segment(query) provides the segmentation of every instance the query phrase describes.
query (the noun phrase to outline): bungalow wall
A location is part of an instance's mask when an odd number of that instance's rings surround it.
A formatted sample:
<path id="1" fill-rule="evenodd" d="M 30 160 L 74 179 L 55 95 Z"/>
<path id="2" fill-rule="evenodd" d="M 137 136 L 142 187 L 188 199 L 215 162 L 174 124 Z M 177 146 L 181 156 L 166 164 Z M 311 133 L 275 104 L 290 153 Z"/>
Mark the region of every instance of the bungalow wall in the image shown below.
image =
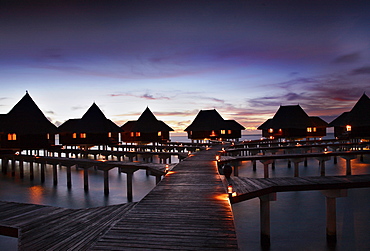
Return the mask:
<path id="1" fill-rule="evenodd" d="M 121 133 L 122 137 L 122 142 L 160 142 L 158 143 L 164 142 L 168 142 L 170 139 L 170 135 L 169 131 L 162 131 L 159 136 L 159 132 L 146 133 L 140 132 L 125 132 Z"/>
<path id="2" fill-rule="evenodd" d="M 119 133 L 117 132 L 111 132 L 110 135 L 107 133 L 77 133 L 61 132 L 59 135 L 59 140 L 60 144 L 65 145 L 86 145 L 84 144 L 93 145 L 101 145 L 118 144 L 119 138 Z"/>
<path id="3" fill-rule="evenodd" d="M 213 140 L 220 139 L 220 138 L 224 140 L 229 139 L 236 139 L 241 138 L 241 130 L 212 130 L 210 131 L 188 131 L 188 138 L 191 139 L 211 139 Z"/>
<path id="4" fill-rule="evenodd" d="M 340 139 L 360 138 L 370 138 L 370 126 L 358 127 L 351 126 L 351 131 L 347 131 L 346 125 L 342 127 L 334 127 L 334 136 Z"/>
<path id="5" fill-rule="evenodd" d="M 55 144 L 55 135 L 53 134 L 19 134 L 11 133 L 10 135 L 7 133 L 2 133 L 0 136 L 0 148 L 5 149 L 25 149 L 23 150 L 32 149 L 45 149 Z"/>
<path id="6" fill-rule="evenodd" d="M 316 132 L 307 132 L 307 128 L 303 129 L 295 128 L 287 128 L 285 129 L 281 129 L 277 130 L 275 129 L 273 133 L 270 133 L 269 130 L 262 130 L 262 136 L 266 138 L 270 138 L 271 136 L 275 138 L 310 138 L 321 137 L 326 136 L 326 128 L 316 128 Z"/>

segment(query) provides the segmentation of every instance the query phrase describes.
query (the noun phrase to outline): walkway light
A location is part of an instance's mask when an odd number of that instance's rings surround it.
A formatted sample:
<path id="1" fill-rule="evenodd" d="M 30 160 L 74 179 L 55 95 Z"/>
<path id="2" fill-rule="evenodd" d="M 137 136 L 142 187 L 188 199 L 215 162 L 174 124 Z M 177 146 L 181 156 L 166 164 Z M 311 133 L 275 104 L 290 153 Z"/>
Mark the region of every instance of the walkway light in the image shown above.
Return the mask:
<path id="1" fill-rule="evenodd" d="M 233 192 L 233 189 L 232 184 L 228 184 L 227 191 L 227 192 L 230 196 Z"/>

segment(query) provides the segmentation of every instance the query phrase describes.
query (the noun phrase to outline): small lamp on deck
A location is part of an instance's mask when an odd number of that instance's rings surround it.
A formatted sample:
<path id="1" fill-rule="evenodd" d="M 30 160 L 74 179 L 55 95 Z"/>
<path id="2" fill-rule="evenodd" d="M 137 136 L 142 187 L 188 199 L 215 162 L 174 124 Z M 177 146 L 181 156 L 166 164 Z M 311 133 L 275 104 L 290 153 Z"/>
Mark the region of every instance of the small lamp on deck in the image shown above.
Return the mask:
<path id="1" fill-rule="evenodd" d="M 227 191 L 228 194 L 231 195 L 232 195 L 233 191 L 233 188 L 231 184 L 228 184 Z"/>

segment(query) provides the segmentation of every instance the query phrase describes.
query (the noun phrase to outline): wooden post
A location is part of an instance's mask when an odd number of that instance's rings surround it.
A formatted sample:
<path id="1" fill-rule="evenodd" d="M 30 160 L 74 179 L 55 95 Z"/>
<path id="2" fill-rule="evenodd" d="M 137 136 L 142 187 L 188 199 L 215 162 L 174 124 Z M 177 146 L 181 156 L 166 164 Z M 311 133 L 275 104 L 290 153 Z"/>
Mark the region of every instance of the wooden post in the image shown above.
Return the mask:
<path id="1" fill-rule="evenodd" d="M 323 190 L 322 192 L 326 197 L 326 233 L 327 241 L 330 243 L 335 243 L 337 238 L 336 237 L 336 198 L 341 197 L 346 197 L 347 195 L 347 190 L 345 189 L 339 189 L 335 190 Z"/>
<path id="2" fill-rule="evenodd" d="M 233 167 L 234 172 L 234 176 L 238 177 L 238 171 L 239 161 L 232 161 L 232 164 L 234 168 Z"/>
<path id="3" fill-rule="evenodd" d="M 259 161 L 262 163 L 263 163 L 264 169 L 264 178 L 269 178 L 269 172 L 268 165 L 274 161 L 271 159 L 264 159 Z"/>
<path id="4" fill-rule="evenodd" d="M 6 174 L 7 172 L 8 163 L 8 159 L 4 157 L 3 156 L 2 163 L 2 170 L 3 174 Z"/>
<path id="5" fill-rule="evenodd" d="M 161 180 L 161 175 L 155 175 L 156 179 L 156 184 L 158 184 Z"/>
<path id="6" fill-rule="evenodd" d="M 41 174 L 40 173 L 41 176 L 41 182 L 44 183 L 45 181 L 45 163 L 42 162 L 41 164 L 40 162 L 41 166 L 40 170 Z"/>
<path id="7" fill-rule="evenodd" d="M 55 187 L 58 183 L 57 174 L 57 164 L 54 163 L 53 166 L 53 184 Z"/>
<path id="8" fill-rule="evenodd" d="M 70 188 L 72 187 L 71 176 L 71 166 L 69 165 L 66 166 L 67 170 L 67 187 Z"/>
<path id="9" fill-rule="evenodd" d="M 346 175 L 350 175 L 352 174 L 351 169 L 351 161 L 352 159 L 356 159 L 358 157 L 355 155 L 342 155 L 344 156 L 340 156 L 340 157 L 345 159 L 346 161 Z"/>
<path id="10" fill-rule="evenodd" d="M 108 170 L 104 170 L 104 194 L 107 195 L 109 194 L 109 172 Z"/>
<path id="11" fill-rule="evenodd" d="M 19 161 L 20 178 L 23 179 L 24 177 L 24 163 L 22 159 Z"/>
<path id="12" fill-rule="evenodd" d="M 16 161 L 15 158 L 12 158 L 11 163 L 11 174 L 13 178 L 15 175 L 15 165 L 16 167 L 15 162 Z"/>
<path id="13" fill-rule="evenodd" d="M 323 157 L 318 157 L 315 159 L 319 160 L 320 171 L 320 175 L 323 176 L 325 176 L 325 161 L 326 161 L 330 160 L 330 156 L 327 156 Z"/>
<path id="14" fill-rule="evenodd" d="M 276 201 L 276 193 L 272 193 L 270 194 L 264 195 L 260 197 L 259 196 L 260 202 L 260 233 L 261 239 L 260 239 L 262 247 L 267 249 L 270 245 L 270 201 Z"/>
<path id="15" fill-rule="evenodd" d="M 88 168 L 85 167 L 84 170 L 84 190 L 86 193 L 89 189 L 88 174 Z"/>
<path id="16" fill-rule="evenodd" d="M 129 202 L 132 202 L 133 198 L 133 190 L 132 181 L 133 173 L 131 172 L 127 172 L 127 198 Z"/>
<path id="17" fill-rule="evenodd" d="M 30 171 L 30 180 L 33 180 L 34 178 L 34 174 L 33 161 L 30 161 L 29 165 Z"/>
<path id="18" fill-rule="evenodd" d="M 290 159 L 290 161 L 294 163 L 294 177 L 299 177 L 299 163 L 305 160 L 302 158 L 293 158 L 295 159 Z"/>

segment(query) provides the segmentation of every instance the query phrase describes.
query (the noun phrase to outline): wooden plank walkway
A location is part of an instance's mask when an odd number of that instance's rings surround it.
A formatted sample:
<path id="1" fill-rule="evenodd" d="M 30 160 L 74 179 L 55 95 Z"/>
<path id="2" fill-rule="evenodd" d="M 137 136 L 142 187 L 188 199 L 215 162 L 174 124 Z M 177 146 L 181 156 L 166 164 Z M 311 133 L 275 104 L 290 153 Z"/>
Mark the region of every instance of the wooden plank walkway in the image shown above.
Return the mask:
<path id="1" fill-rule="evenodd" d="M 238 250 L 236 236 L 231 208 L 225 189 L 218 173 L 215 156 L 222 146 L 216 146 L 210 150 L 198 152 L 177 165 L 146 197 L 136 204 L 131 203 L 106 207 L 87 209 L 67 209 L 36 205 L 7 202 L 0 202 L 0 233 L 11 235 L 17 233 L 19 240 L 19 250 L 130 250 L 134 249 L 147 250 Z"/>
<path id="2" fill-rule="evenodd" d="M 94 250 L 126 250 L 133 249 L 150 250 L 154 249 L 171 250 L 237 250 L 237 243 L 232 214 L 230 205 L 225 194 L 225 190 L 217 170 L 216 162 L 214 160 L 217 151 L 222 146 L 218 146 L 210 150 L 196 153 L 191 157 L 178 164 L 174 169 L 174 173 L 168 175 L 134 208 L 106 234 L 95 245 Z"/>
<path id="3" fill-rule="evenodd" d="M 85 209 L 70 209 L 30 204 L 7 202 L 0 202 L 0 234 L 14 237 L 18 237 L 18 244 L 19 250 L 89 250 L 99 237 L 105 233 L 133 207 L 137 203 L 128 203 L 120 205 Z"/>
<path id="4" fill-rule="evenodd" d="M 296 191 L 319 190 L 340 189 L 359 188 L 370 187 L 370 175 L 353 175 L 351 176 L 329 176 L 307 177 L 295 177 L 273 178 L 254 178 L 236 177 L 232 176 L 228 181 L 224 180 L 224 184 L 232 184 L 233 189 L 236 193 L 236 195 L 230 198 L 231 203 L 236 203 L 258 197 L 271 193 L 280 192 Z"/>

